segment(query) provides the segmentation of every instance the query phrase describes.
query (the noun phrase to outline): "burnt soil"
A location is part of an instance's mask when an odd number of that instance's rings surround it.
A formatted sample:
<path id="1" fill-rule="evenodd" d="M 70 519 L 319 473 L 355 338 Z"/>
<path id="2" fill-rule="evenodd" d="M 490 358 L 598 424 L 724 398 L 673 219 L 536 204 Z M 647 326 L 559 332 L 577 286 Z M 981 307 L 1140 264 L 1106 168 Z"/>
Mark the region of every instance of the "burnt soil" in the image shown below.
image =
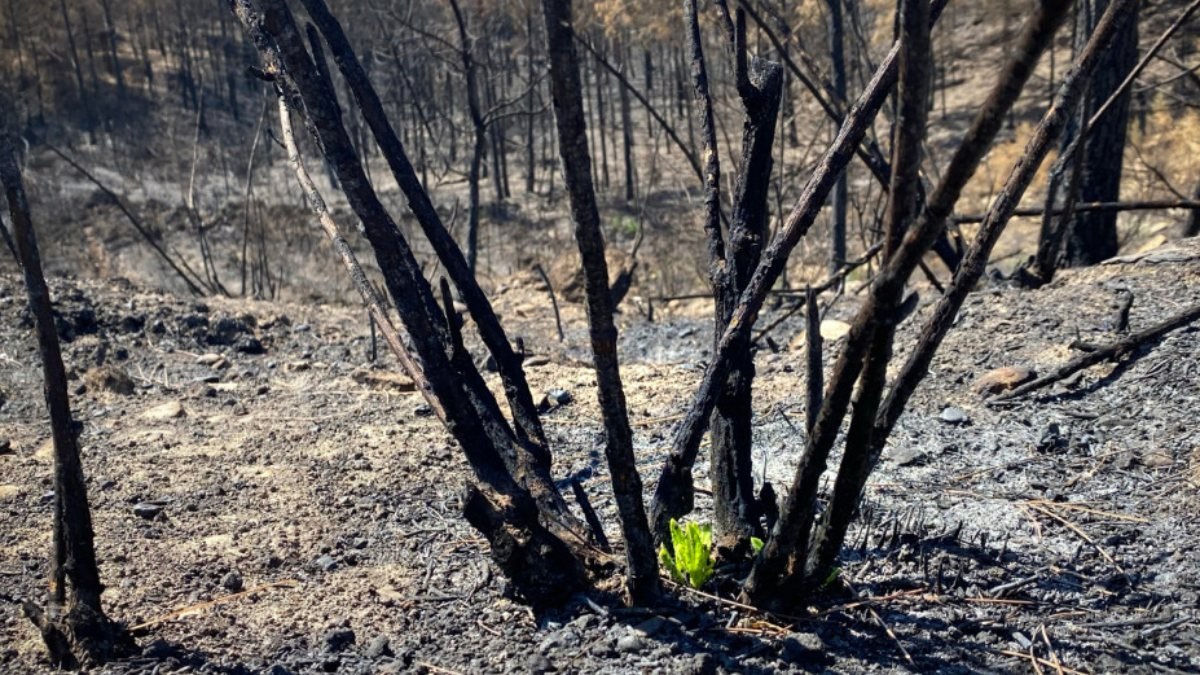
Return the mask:
<path id="1" fill-rule="evenodd" d="M 1013 365 L 1045 372 L 1073 356 L 1072 341 L 1106 343 L 1119 338 L 1112 318 L 1125 290 L 1134 293 L 1131 326 L 1137 331 L 1200 300 L 1200 242 L 1191 239 L 1143 258 L 1065 273 L 1048 288 L 1026 292 L 995 281 L 975 292 L 892 439 L 849 540 L 840 576 L 821 597 L 798 599 L 790 616 L 768 616 L 681 588 L 660 609 L 626 609 L 598 595 L 540 615 L 509 598 L 480 538 L 458 514 L 466 462 L 385 353 L 372 364 L 366 314 L 355 308 L 172 297 L 118 282 L 52 281 L 84 453 L 108 613 L 137 632 L 142 653 L 99 670 L 112 673 L 643 672 L 1200 672 L 1200 504 L 1196 485 L 1200 446 L 1200 333 L 1195 326 L 1175 331 L 1119 364 L 1102 365 L 1009 405 L 990 405 L 972 387 L 979 375 Z M 37 356 L 19 278 L 6 276 L 0 287 L 0 595 L 0 673 L 45 671 L 43 649 L 13 600 L 39 596 L 48 576 L 51 452 Z M 517 274 L 494 294 L 506 324 L 534 355 L 526 367 L 536 394 L 563 389 L 571 399 L 544 412 L 558 478 L 578 477 L 618 541 L 581 307 L 565 305 L 566 341 L 558 343 L 544 290 L 531 274 Z M 621 316 L 623 368 L 643 476 L 650 485 L 712 344 L 706 306 L 699 301 L 657 308 L 654 324 L 629 307 Z M 804 372 L 799 319 L 788 320 L 770 334 L 779 349 L 760 348 L 755 396 L 757 467 L 778 487 L 787 483 L 802 444 Z M 901 358 L 933 301 L 929 294 L 901 330 Z M 850 292 L 831 309 L 830 318 L 848 320 L 859 297 Z M 705 520 L 710 505 L 702 494 L 694 517 Z M 707 589 L 729 599 L 728 586 Z M 708 485 L 703 460 L 697 484 Z"/>

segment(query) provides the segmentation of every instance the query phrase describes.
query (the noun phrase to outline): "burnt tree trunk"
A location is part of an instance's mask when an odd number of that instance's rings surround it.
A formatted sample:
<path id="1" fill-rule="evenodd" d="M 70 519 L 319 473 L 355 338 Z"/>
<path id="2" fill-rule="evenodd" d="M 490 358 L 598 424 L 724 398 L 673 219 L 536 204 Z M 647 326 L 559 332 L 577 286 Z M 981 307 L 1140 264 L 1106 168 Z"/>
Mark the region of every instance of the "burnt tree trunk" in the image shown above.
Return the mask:
<path id="1" fill-rule="evenodd" d="M 53 555 L 50 568 L 50 591 L 46 608 L 31 602 L 24 603 L 24 613 L 40 629 L 53 666 L 72 669 L 102 663 L 126 651 L 132 644 L 126 634 L 104 614 L 101 601 L 102 586 L 95 554 L 93 531 L 77 436 L 78 430 L 70 412 L 67 378 L 62 359 L 48 288 L 44 279 L 36 239 L 11 137 L 5 134 L 0 140 L 0 177 L 7 199 L 14 230 L 13 234 L 20 259 L 42 360 L 45 398 L 49 413 L 54 449 L 54 492 Z"/>
<path id="2" fill-rule="evenodd" d="M 1099 120 L 1084 139 L 1076 200 L 1083 203 L 1120 201 L 1120 185 L 1132 93 L 1126 90 L 1107 114 Z M 1089 119 L 1118 88 L 1137 62 L 1137 12 L 1136 8 L 1119 29 L 1098 67 L 1082 106 L 1082 119 Z M 1061 262 L 1067 267 L 1092 265 L 1115 255 L 1118 251 L 1117 212 L 1076 213 L 1068 231 Z M 1077 9 L 1076 51 L 1080 51 L 1111 0 L 1083 0 Z M 1063 137 L 1063 147 L 1068 146 L 1074 137 Z M 1073 181 L 1068 176 L 1067 185 Z"/>
<path id="3" fill-rule="evenodd" d="M 625 541 L 628 570 L 627 588 L 634 603 L 652 602 L 660 593 L 658 568 L 643 502 L 641 479 L 637 471 L 628 416 L 619 371 L 617 353 L 617 330 L 612 318 L 614 307 L 610 293 L 601 224 L 592 181 L 582 101 L 579 60 L 575 44 L 570 0 L 543 0 L 552 95 L 561 157 L 579 249 L 584 268 L 587 309 L 600 404 L 606 433 L 605 449 Z"/>
<path id="4" fill-rule="evenodd" d="M 838 110 L 844 109 L 847 90 L 846 83 L 844 36 L 844 28 L 842 0 L 826 0 L 829 9 L 830 29 L 829 33 L 833 91 L 837 99 Z M 847 174 L 843 173 L 839 178 L 833 193 L 832 204 L 832 249 L 830 263 L 830 273 L 835 273 L 846 263 L 846 224 L 848 200 L 848 189 Z"/>
<path id="5" fill-rule="evenodd" d="M 725 257 L 720 271 L 714 274 L 716 303 L 715 342 L 724 333 L 751 276 L 758 265 L 767 235 L 768 196 L 773 159 L 772 150 L 782 95 L 783 71 L 779 64 L 759 59 L 747 64 L 744 15 L 739 11 L 735 38 L 736 79 L 744 113 L 742 153 L 735 189 Z M 760 511 L 754 492 L 752 449 L 752 385 L 755 373 L 753 345 L 750 339 L 742 339 L 734 350 L 729 374 L 718 397 L 710 424 L 711 435 L 710 468 L 714 506 L 715 529 L 722 547 L 747 551 L 750 536 L 761 536 Z"/>

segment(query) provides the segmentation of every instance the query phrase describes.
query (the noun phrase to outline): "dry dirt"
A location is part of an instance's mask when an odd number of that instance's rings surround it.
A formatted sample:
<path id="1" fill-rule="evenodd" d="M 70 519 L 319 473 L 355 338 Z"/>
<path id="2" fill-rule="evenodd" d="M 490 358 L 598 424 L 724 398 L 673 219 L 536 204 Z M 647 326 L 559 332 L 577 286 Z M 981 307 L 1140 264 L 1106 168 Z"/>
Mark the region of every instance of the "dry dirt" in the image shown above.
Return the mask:
<path id="1" fill-rule="evenodd" d="M 978 376 L 1005 365 L 1045 371 L 1071 357 L 1070 342 L 1117 340 L 1110 321 L 1121 289 L 1133 291 L 1132 328 L 1138 330 L 1200 300 L 1200 241 L 1190 239 L 1165 255 L 1067 273 L 1050 287 L 1031 293 L 993 282 L 975 293 L 900 425 L 871 486 L 839 579 L 825 596 L 798 603 L 793 617 L 765 616 L 683 589 L 663 608 L 630 610 L 579 597 L 564 609 L 539 616 L 509 599 L 480 538 L 458 515 L 464 460 L 382 351 L 373 365 L 364 312 L 343 307 L 170 297 L 118 282 L 52 281 L 83 447 L 108 612 L 135 629 L 144 653 L 100 670 L 111 673 L 644 672 L 1200 672 L 1200 519 L 1194 478 L 1200 443 L 1200 344 L 1196 327 L 1174 332 L 1120 365 L 1101 366 L 1012 406 L 989 406 L 972 389 Z M 50 451 L 37 358 L 19 279 L 0 276 L 0 449 L 0 569 L 0 592 L 6 600 L 37 596 L 45 585 L 50 531 Z M 545 413 L 558 478 L 579 477 L 617 540 L 582 311 L 565 305 L 566 341 L 557 342 L 546 296 L 531 274 L 518 274 L 495 294 L 506 324 L 534 353 L 527 370 L 536 394 L 565 389 L 572 400 Z M 621 317 L 624 372 L 643 475 L 650 484 L 706 359 L 712 336 L 703 301 L 658 307 L 654 324 L 630 307 Z M 803 352 L 762 348 L 758 357 L 756 459 L 767 480 L 786 484 L 803 441 Z M 0 602 L 0 673 L 42 672 L 47 666 L 34 632 L 11 602 Z M 920 311 L 901 327 L 906 346 L 933 302 L 927 293 Z M 771 333 L 780 346 L 795 339 L 801 323 L 792 318 Z M 849 318 L 857 298 L 852 294 L 835 304 L 829 318 Z"/>

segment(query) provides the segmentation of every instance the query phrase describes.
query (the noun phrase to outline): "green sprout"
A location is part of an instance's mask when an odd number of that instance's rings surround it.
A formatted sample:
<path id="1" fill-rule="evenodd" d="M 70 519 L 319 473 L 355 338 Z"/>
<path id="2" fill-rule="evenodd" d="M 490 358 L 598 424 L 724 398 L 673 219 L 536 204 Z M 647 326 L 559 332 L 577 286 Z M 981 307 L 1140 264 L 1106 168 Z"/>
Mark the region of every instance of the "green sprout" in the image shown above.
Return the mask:
<path id="1" fill-rule="evenodd" d="M 699 525 L 691 521 L 681 527 L 675 519 L 670 520 L 670 532 L 674 555 L 663 544 L 659 553 L 660 562 L 666 567 L 675 581 L 699 589 L 713 576 L 715 564 L 712 554 L 712 530 L 710 525 Z"/>
<path id="2" fill-rule="evenodd" d="M 841 568 L 837 567 L 833 567 L 821 585 L 820 590 L 824 591 L 830 589 L 839 580 L 841 572 Z"/>
<path id="3" fill-rule="evenodd" d="M 758 555 L 764 547 L 764 541 L 760 538 L 751 535 L 750 540 L 751 549 L 753 555 Z"/>

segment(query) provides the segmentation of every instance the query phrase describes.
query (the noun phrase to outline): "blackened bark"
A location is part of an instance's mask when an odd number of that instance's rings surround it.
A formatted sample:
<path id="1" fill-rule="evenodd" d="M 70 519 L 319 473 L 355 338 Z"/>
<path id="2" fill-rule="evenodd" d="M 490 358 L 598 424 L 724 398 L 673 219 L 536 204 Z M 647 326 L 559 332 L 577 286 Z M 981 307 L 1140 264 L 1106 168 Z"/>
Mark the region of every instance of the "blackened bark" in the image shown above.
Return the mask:
<path id="1" fill-rule="evenodd" d="M 480 213 L 480 187 L 481 169 L 485 158 L 488 139 L 488 126 L 481 103 L 478 80 L 478 65 L 473 54 L 473 42 L 467 32 L 466 20 L 457 0 L 449 0 L 455 20 L 459 42 L 458 46 L 466 87 L 468 110 L 473 132 L 472 154 L 468 174 L 469 203 L 468 208 L 467 251 L 467 262 L 473 275 L 477 269 L 479 217 Z"/>
<path id="2" fill-rule="evenodd" d="M 629 87 L 621 86 L 619 90 L 619 97 L 622 132 L 622 141 L 624 165 L 624 197 L 627 202 L 632 202 L 636 196 L 635 187 L 635 177 L 633 125 Z M 627 81 L 628 60 L 628 49 L 626 45 L 619 44 L 618 49 L 621 53 L 620 58 L 621 71 L 620 78 Z"/>
<path id="3" fill-rule="evenodd" d="M 839 105 L 843 105 L 846 97 L 846 75 L 844 51 L 844 26 L 841 0 L 827 0 L 830 22 L 830 50 L 833 92 L 837 99 Z M 847 175 L 843 172 L 835 187 L 832 203 L 832 247 L 830 263 L 830 273 L 835 273 L 846 263 L 846 222 L 848 199 Z"/>
<path id="4" fill-rule="evenodd" d="M 1118 98 L 1110 111 L 1093 126 L 1084 140 L 1081 170 L 1077 200 L 1082 203 L 1119 201 L 1120 186 L 1132 91 L 1127 89 Z M 1084 266 L 1094 264 L 1117 254 L 1118 249 L 1117 212 L 1076 213 L 1068 233 L 1062 262 L 1067 266 Z M 1114 36 L 1111 46 L 1102 57 L 1083 105 L 1085 119 L 1090 118 L 1118 88 L 1137 61 L 1137 8 Z M 1109 4 L 1109 0 L 1082 0 L 1077 15 L 1077 51 L 1081 51 L 1097 20 Z M 1063 138 L 1064 144 L 1069 144 L 1072 138 Z"/>
<path id="5" fill-rule="evenodd" d="M 1200 208 L 1190 209 L 1188 220 L 1185 229 L 1185 236 L 1189 237 L 1196 236 L 1200 236 Z M 1192 198 L 1195 201 L 1200 201 L 1200 184 L 1199 182 L 1193 191 Z"/>
<path id="6" fill-rule="evenodd" d="M 49 652 L 50 661 L 57 667 L 68 668 L 99 664 L 127 650 L 132 644 L 126 634 L 104 614 L 101 601 L 102 586 L 95 554 L 94 537 L 75 423 L 70 412 L 67 377 L 63 363 L 48 289 L 44 277 L 28 204 L 17 164 L 12 136 L 0 130 L 0 180 L 5 192 L 13 225 L 15 244 L 20 260 L 42 361 L 44 395 L 49 413 L 54 450 L 54 486 L 53 555 L 50 567 L 50 593 L 46 610 L 29 601 L 24 606 L 25 614 L 40 630 Z"/>
<path id="7" fill-rule="evenodd" d="M 773 160 L 772 149 L 782 94 L 783 70 L 777 63 L 757 59 L 747 65 L 744 15 L 739 11 L 736 32 L 736 77 L 744 115 L 743 143 L 729 228 L 726 260 L 715 288 L 716 302 L 715 341 L 720 339 L 735 311 L 739 300 L 760 260 L 763 245 L 767 237 L 768 193 Z M 761 535 L 760 512 L 754 493 L 752 454 L 752 385 L 755 373 L 753 346 L 748 337 L 738 343 L 732 357 L 730 372 L 719 396 L 710 424 L 712 439 L 710 456 L 715 528 L 722 546 L 729 549 L 742 548 L 747 551 L 750 535 Z"/>
<path id="8" fill-rule="evenodd" d="M 638 473 L 617 358 L 617 331 L 612 318 L 613 311 L 600 219 L 592 183 L 582 102 L 579 62 L 575 46 L 570 0 L 542 0 L 546 25 L 551 87 L 561 155 L 578 245 L 584 268 L 587 309 L 600 404 L 606 431 L 606 453 L 625 541 L 628 570 L 627 588 L 634 603 L 652 602 L 659 594 L 660 587 L 656 560 L 643 503 L 642 483 Z"/>

